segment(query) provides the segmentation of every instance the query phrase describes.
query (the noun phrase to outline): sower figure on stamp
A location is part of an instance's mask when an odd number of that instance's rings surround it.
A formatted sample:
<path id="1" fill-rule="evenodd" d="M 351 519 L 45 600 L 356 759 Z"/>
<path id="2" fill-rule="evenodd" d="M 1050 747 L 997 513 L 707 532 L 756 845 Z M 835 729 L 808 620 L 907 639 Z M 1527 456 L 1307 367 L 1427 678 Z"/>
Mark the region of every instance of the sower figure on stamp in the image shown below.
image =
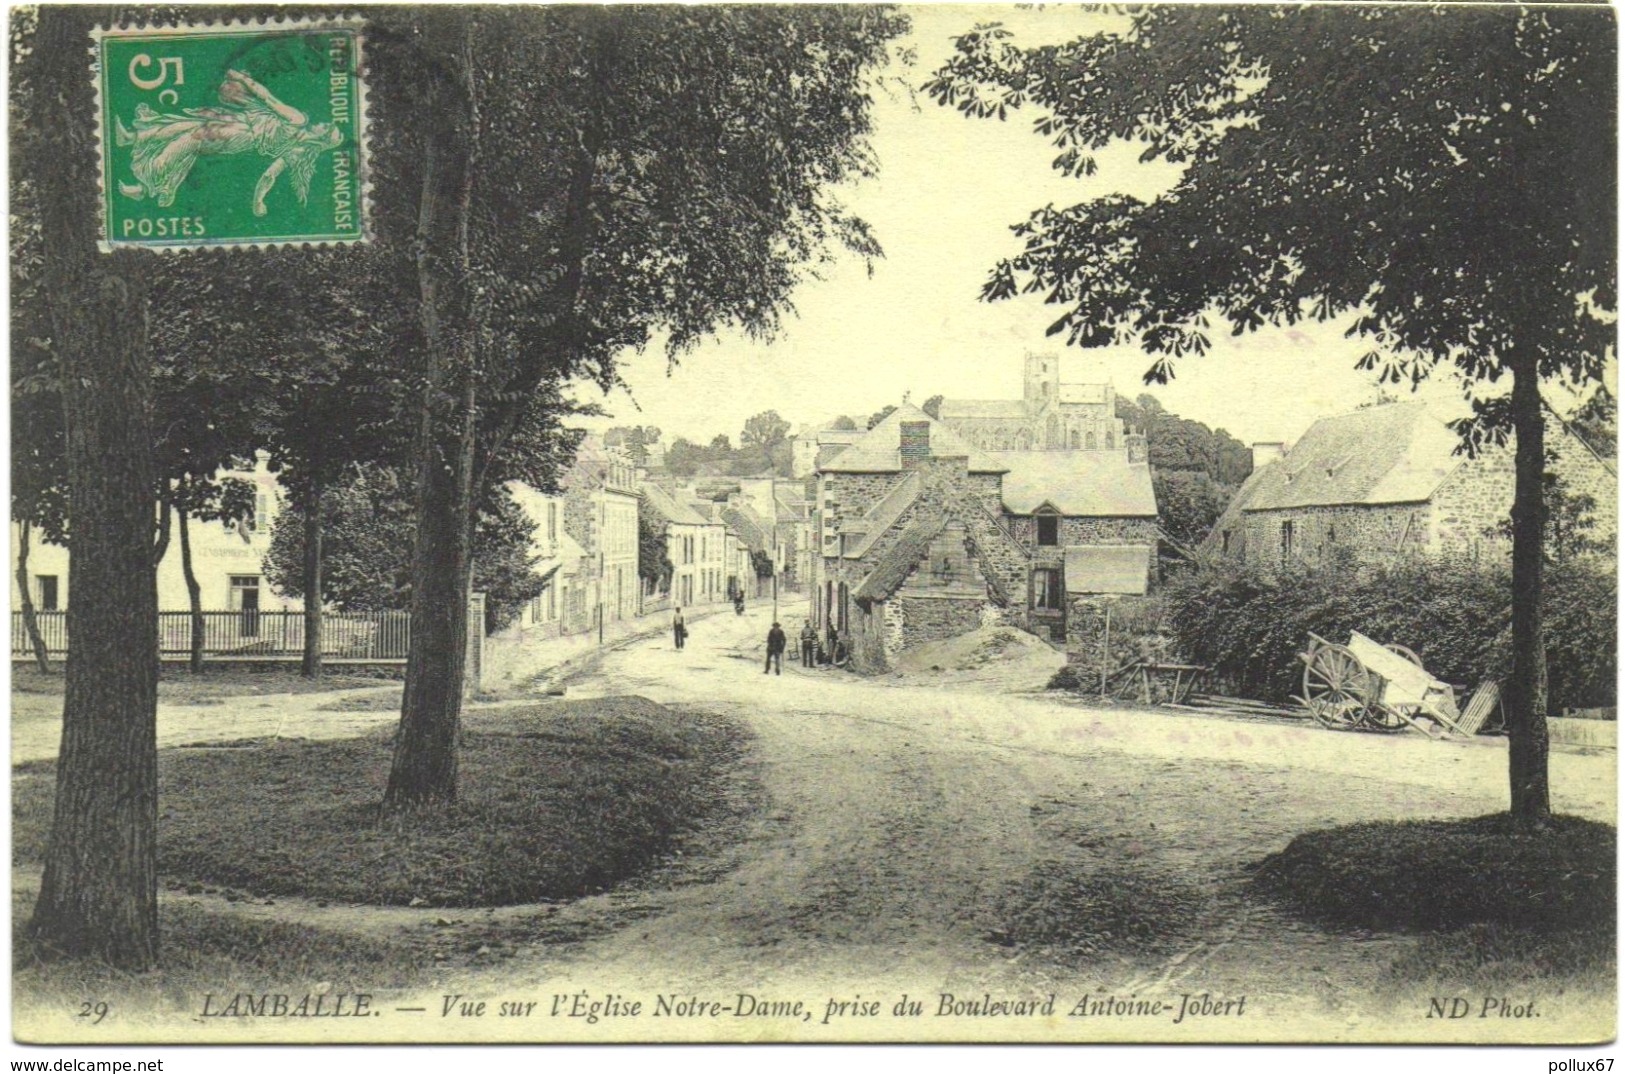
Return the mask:
<path id="1" fill-rule="evenodd" d="M 673 632 L 675 648 L 679 650 L 683 650 L 687 632 L 681 609 L 676 608 L 673 620 Z"/>
<path id="2" fill-rule="evenodd" d="M 806 619 L 800 635 L 800 655 L 802 667 L 814 667 L 816 656 L 817 634 L 811 620 Z"/>
<path id="3" fill-rule="evenodd" d="M 115 116 L 117 145 L 133 147 L 131 166 L 138 183 L 119 183 L 120 194 L 138 200 L 151 195 L 162 208 L 170 206 L 200 155 L 230 155 L 252 151 L 273 159 L 255 186 L 251 210 L 257 217 L 266 215 L 265 199 L 280 175 L 290 170 L 296 196 L 301 204 L 307 201 L 317 156 L 341 144 L 344 134 L 331 123 L 312 123 L 304 113 L 282 102 L 249 75 L 231 69 L 218 91 L 220 107 L 184 109 L 184 114 L 160 114 L 145 104 L 138 105 L 130 130 Z"/>
<path id="4" fill-rule="evenodd" d="M 767 656 L 764 674 L 771 670 L 776 674 L 782 674 L 782 655 L 786 645 L 787 638 L 778 622 L 774 622 L 767 636 Z"/>

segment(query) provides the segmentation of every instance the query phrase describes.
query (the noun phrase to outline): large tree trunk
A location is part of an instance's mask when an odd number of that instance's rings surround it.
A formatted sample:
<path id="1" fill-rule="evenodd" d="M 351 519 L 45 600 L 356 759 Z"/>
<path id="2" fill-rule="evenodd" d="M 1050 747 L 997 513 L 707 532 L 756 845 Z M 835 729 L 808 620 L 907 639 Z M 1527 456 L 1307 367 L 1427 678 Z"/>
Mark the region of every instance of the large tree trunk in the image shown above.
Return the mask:
<path id="1" fill-rule="evenodd" d="M 318 680 L 322 673 L 323 594 L 322 585 L 322 507 L 323 491 L 321 482 L 312 476 L 309 485 L 305 507 L 303 577 L 304 607 L 304 641 L 301 670 L 302 677 Z"/>
<path id="2" fill-rule="evenodd" d="M 32 598 L 28 570 L 28 562 L 31 540 L 31 523 L 24 519 L 19 525 L 17 569 L 16 576 L 21 603 L 21 609 L 25 629 L 35 656 L 36 665 L 42 674 L 49 674 L 50 668 L 48 648 L 40 632 L 36 611 Z"/>
<path id="3" fill-rule="evenodd" d="M 454 71 L 439 67 L 428 107 L 418 225 L 417 272 L 420 291 L 419 314 L 428 368 L 414 454 L 418 463 L 417 522 L 412 571 L 411 629 L 401 721 L 383 804 L 387 812 L 401 812 L 455 800 L 457 792 L 457 746 L 466 658 L 471 559 L 474 416 L 473 348 L 477 330 L 468 288 L 470 215 L 478 112 L 473 103 L 472 15 L 454 8 L 428 17 L 441 22 L 436 37 L 464 42 Z"/>
<path id="4" fill-rule="evenodd" d="M 1545 523 L 1544 480 L 1544 417 L 1537 370 L 1532 359 L 1513 365 L 1512 411 L 1516 442 L 1516 480 L 1513 510 L 1512 623 L 1513 671 L 1506 688 L 1511 813 L 1518 822 L 1541 825 L 1550 815 L 1548 772 L 1547 678 L 1542 614 Z"/>
<path id="5" fill-rule="evenodd" d="M 73 540 L 70 559 L 66 688 L 55 803 L 39 895 L 27 931 L 36 955 L 90 956 L 127 971 L 147 970 L 157 960 L 156 767 L 157 605 L 153 545 L 152 381 L 141 254 L 98 254 L 97 169 L 93 142 L 82 135 L 92 127 L 95 101 L 84 67 L 90 29 L 98 20 L 111 25 L 117 13 L 63 5 L 39 8 L 35 66 L 43 98 L 33 110 L 39 162 L 45 281 L 61 367 Z"/>
<path id="6" fill-rule="evenodd" d="M 190 633 L 189 658 L 189 672 L 195 675 L 203 673 L 206 625 L 203 614 L 200 585 L 195 573 L 191 551 L 188 516 L 179 509 L 177 527 L 181 552 L 181 560 L 184 580 L 188 592 Z"/>

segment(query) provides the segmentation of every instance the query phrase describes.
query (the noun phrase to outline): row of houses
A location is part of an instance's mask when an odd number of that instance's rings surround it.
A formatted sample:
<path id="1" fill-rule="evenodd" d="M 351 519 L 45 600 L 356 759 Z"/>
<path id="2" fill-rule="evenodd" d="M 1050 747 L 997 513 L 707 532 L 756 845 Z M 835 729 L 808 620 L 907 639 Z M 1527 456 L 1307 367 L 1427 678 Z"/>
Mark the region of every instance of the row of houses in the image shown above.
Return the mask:
<path id="1" fill-rule="evenodd" d="M 1154 587 L 1161 527 L 1144 436 L 1117 420 L 1111 385 L 1062 384 L 1054 356 L 1028 355 L 1021 400 L 942 400 L 934 417 L 905 402 L 870 430 L 804 430 L 797 440 L 796 466 L 807 468 L 814 490 L 811 508 L 818 547 L 809 576 L 813 614 L 820 631 L 837 635 L 858 671 L 883 671 L 909 648 L 998 624 L 1020 627 L 1071 651 L 1097 652 L 1103 605 L 1131 612 Z M 1317 421 L 1291 449 L 1280 443 L 1254 445 L 1255 468 L 1196 553 L 1202 558 L 1260 565 L 1299 561 L 1378 562 L 1404 555 L 1509 556 L 1515 445 L 1509 442 L 1466 456 L 1456 431 L 1418 402 L 1369 407 Z M 1547 468 L 1552 487 L 1586 508 L 1590 541 L 1611 549 L 1617 539 L 1617 478 L 1614 466 L 1554 417 L 1547 430 Z"/>
<path id="2" fill-rule="evenodd" d="M 806 575 L 809 521 L 801 483 L 771 478 L 733 479 L 711 487 L 675 484 L 634 466 L 629 457 L 588 435 L 554 493 L 545 493 L 515 481 L 507 489 L 533 526 L 532 567 L 544 582 L 543 589 L 503 632 L 513 641 L 579 634 L 676 607 L 702 607 L 731 601 L 737 592 L 752 597 L 778 588 L 794 592 Z M 284 503 L 279 483 L 262 458 L 253 469 L 228 475 L 253 484 L 256 504 L 252 517 L 232 524 L 192 522 L 189 527 L 193 570 L 206 610 L 235 612 L 232 643 L 249 647 L 278 613 L 302 612 L 303 602 L 279 593 L 267 582 L 265 566 L 273 524 Z M 33 606 L 42 613 L 66 610 L 68 599 L 68 550 L 34 539 L 28 551 L 27 583 Z M 159 608 L 181 611 L 190 605 L 178 541 L 171 541 L 157 571 Z M 662 546 L 670 573 L 640 571 L 640 530 Z M 11 604 L 15 613 L 23 604 L 17 568 L 18 532 L 13 526 Z"/>

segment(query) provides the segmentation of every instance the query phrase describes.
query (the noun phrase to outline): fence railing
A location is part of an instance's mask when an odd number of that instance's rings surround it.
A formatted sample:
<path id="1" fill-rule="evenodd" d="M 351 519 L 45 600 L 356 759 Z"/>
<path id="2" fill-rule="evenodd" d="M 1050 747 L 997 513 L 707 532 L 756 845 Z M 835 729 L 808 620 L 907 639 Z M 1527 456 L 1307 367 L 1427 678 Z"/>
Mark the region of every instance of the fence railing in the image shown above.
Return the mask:
<path id="1" fill-rule="evenodd" d="M 303 654 L 305 634 L 304 612 L 298 611 L 203 611 L 203 652 L 211 660 L 271 660 L 297 657 Z M 327 613 L 323 616 L 322 651 L 325 658 L 354 661 L 404 661 L 410 640 L 410 615 L 403 611 L 370 613 Z M 159 612 L 159 654 L 166 659 L 184 658 L 191 652 L 192 618 L 188 611 Z M 50 655 L 60 657 L 69 652 L 65 611 L 36 611 L 37 625 Z M 12 657 L 30 657 L 34 652 L 21 612 L 12 612 Z"/>

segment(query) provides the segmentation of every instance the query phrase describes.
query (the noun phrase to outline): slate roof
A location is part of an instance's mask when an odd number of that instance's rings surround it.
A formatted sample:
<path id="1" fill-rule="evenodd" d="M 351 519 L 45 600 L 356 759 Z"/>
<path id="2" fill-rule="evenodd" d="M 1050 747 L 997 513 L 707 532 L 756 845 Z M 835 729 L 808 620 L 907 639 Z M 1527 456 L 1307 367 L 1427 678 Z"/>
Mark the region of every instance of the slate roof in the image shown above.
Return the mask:
<path id="1" fill-rule="evenodd" d="M 771 524 L 766 523 L 747 503 L 725 505 L 721 511 L 722 519 L 737 537 L 754 550 L 770 550 L 774 543 L 771 531 Z"/>
<path id="2" fill-rule="evenodd" d="M 664 489 L 653 483 L 645 482 L 640 487 L 640 492 L 655 513 L 666 519 L 668 523 L 688 525 L 705 525 L 708 521 L 693 510 L 673 497 Z"/>
<path id="3" fill-rule="evenodd" d="M 931 542 L 946 526 L 948 519 L 944 513 L 915 522 L 907 527 L 897 540 L 875 563 L 869 573 L 853 592 L 854 598 L 865 604 L 886 599 L 901 586 L 915 567 L 928 553 Z"/>
<path id="4" fill-rule="evenodd" d="M 1063 547 L 1065 580 L 1067 592 L 1078 594 L 1112 594 L 1139 595 L 1147 592 L 1152 550 L 1150 545 L 1086 545 Z"/>
<path id="5" fill-rule="evenodd" d="M 1258 471 L 1241 510 L 1252 511 L 1304 507 L 1407 503 L 1427 501 L 1463 460 L 1453 452 L 1460 440 L 1450 428 L 1429 413 L 1423 403 L 1391 403 L 1317 421 L 1284 457 Z"/>
<path id="6" fill-rule="evenodd" d="M 1002 472 L 1004 468 L 986 452 L 972 446 L 947 426 L 928 415 L 913 404 L 904 403 L 836 457 L 825 463 L 821 451 L 818 468 L 825 472 L 880 473 L 898 472 L 902 470 L 899 454 L 899 427 L 902 421 L 923 421 L 929 423 L 930 452 L 933 457 L 952 456 L 967 456 L 969 472 L 990 473 Z"/>
<path id="7" fill-rule="evenodd" d="M 945 399 L 939 404 L 938 413 L 945 420 L 960 418 L 991 418 L 1026 419 L 1029 415 L 1025 402 L 1021 400 L 991 400 Z"/>
<path id="8" fill-rule="evenodd" d="M 1047 502 L 1067 517 L 1156 517 L 1157 507 L 1150 468 L 1146 462 L 1130 462 L 1122 451 L 1059 450 L 1055 451 L 993 451 L 988 453 L 1006 472 L 1002 482 L 1002 501 L 1011 514 L 1028 515 Z"/>

